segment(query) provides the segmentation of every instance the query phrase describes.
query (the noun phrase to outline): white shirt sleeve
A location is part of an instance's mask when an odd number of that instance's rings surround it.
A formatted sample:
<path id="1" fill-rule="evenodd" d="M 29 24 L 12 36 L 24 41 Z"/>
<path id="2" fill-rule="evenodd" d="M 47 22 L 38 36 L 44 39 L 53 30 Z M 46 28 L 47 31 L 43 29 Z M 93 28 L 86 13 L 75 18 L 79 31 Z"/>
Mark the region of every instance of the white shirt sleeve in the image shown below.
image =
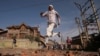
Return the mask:
<path id="1" fill-rule="evenodd" d="M 61 23 L 60 18 L 60 16 L 58 12 L 56 10 L 56 14 L 58 22 L 59 23 Z"/>
<path id="2" fill-rule="evenodd" d="M 48 12 L 49 11 L 47 11 L 43 13 L 42 16 L 47 16 Z"/>

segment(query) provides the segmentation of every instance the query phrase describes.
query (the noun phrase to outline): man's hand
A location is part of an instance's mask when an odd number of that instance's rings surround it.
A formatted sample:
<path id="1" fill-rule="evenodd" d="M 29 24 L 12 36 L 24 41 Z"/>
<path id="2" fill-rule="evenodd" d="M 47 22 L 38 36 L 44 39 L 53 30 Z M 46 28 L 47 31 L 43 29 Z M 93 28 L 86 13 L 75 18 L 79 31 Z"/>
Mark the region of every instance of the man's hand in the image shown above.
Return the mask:
<path id="1" fill-rule="evenodd" d="M 60 23 L 57 24 L 60 25 Z"/>
<path id="2" fill-rule="evenodd" d="M 43 17 L 43 13 L 45 12 L 41 12 L 40 15 L 42 17 Z"/>

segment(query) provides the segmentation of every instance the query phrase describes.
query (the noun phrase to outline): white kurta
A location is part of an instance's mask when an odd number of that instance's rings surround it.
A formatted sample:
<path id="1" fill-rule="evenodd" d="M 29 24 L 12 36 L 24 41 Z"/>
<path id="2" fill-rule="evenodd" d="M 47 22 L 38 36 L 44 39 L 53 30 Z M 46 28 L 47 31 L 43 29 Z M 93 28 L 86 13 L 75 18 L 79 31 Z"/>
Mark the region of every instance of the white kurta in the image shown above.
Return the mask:
<path id="1" fill-rule="evenodd" d="M 55 27 L 56 25 L 57 27 L 57 22 L 58 16 L 57 18 L 58 12 L 54 10 L 50 10 L 52 11 L 47 11 L 42 14 L 42 16 L 46 16 L 48 21 L 48 25 L 46 34 L 48 37 L 57 35 L 58 33 L 53 32 L 53 30 Z M 48 42 L 48 38 L 46 38 L 46 42 Z M 58 20 L 59 22 L 60 24 L 60 20 Z M 59 17 L 59 19 L 60 19 L 60 18 Z"/>

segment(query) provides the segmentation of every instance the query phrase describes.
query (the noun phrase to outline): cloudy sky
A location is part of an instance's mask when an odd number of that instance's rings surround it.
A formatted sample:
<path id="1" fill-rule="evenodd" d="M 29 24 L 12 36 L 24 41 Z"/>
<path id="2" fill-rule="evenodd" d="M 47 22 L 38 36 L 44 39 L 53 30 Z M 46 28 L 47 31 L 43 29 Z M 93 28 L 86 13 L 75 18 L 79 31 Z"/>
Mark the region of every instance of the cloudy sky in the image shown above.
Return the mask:
<path id="1" fill-rule="evenodd" d="M 19 25 L 24 22 L 25 23 L 27 23 L 25 24 L 31 26 L 35 26 L 39 25 L 40 27 L 40 31 L 42 35 L 45 35 L 46 33 L 46 29 L 47 25 L 46 24 L 46 20 L 45 18 L 41 18 L 40 16 L 40 12 L 42 12 L 47 11 L 48 5 L 52 4 L 54 7 L 56 11 L 58 11 L 61 17 L 61 25 L 56 29 L 54 30 L 56 31 L 60 31 L 62 34 L 64 38 L 68 36 L 70 37 L 74 36 L 78 34 L 78 31 L 77 26 L 75 22 L 75 17 L 80 17 L 80 12 L 76 6 L 74 5 L 74 1 L 75 2 L 79 3 L 83 5 L 87 0 L 0 0 L 0 28 L 5 29 L 6 29 L 7 26 L 15 25 Z M 94 0 L 96 8 L 100 8 L 100 0 Z"/>

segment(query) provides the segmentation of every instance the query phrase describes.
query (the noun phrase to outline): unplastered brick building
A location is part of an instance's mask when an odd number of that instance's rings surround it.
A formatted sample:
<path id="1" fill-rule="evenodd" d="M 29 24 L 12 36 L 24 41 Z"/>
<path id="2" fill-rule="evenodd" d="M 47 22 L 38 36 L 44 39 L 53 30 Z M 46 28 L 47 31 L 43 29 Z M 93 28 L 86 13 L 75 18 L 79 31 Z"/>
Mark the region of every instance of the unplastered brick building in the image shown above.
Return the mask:
<path id="1" fill-rule="evenodd" d="M 40 32 L 38 31 L 38 27 L 32 27 L 27 25 L 23 23 L 19 25 L 15 25 L 9 26 L 7 27 L 8 31 L 7 34 L 7 38 L 13 38 L 11 37 L 16 36 L 16 38 L 21 39 L 21 38 L 25 38 L 26 36 L 30 35 L 34 37 L 38 36 L 39 34 L 40 36 Z"/>

